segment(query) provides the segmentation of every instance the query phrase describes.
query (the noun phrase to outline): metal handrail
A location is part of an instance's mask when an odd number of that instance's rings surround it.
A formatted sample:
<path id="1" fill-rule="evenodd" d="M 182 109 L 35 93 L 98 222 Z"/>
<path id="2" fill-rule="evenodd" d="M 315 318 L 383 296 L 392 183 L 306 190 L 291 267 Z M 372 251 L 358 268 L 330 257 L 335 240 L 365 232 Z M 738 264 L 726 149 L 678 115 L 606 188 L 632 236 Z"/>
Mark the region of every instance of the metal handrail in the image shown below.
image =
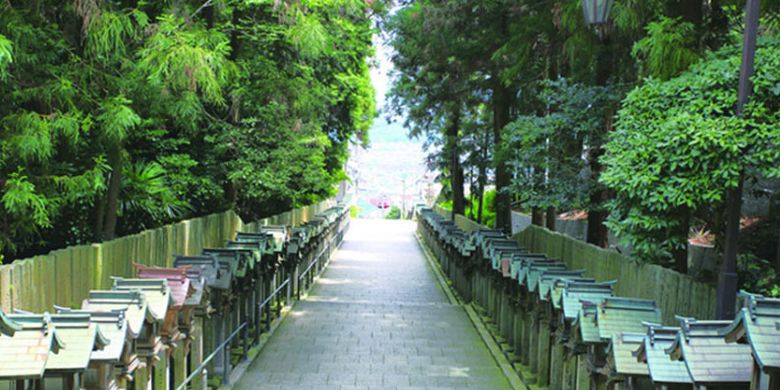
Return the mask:
<path id="1" fill-rule="evenodd" d="M 311 262 L 307 268 L 298 276 L 298 281 L 302 280 L 305 276 L 311 269 L 313 267 L 318 263 L 325 251 L 324 248 Z"/>
<path id="2" fill-rule="evenodd" d="M 209 355 L 207 357 L 185 380 L 182 384 L 177 387 L 176 390 L 185 390 L 187 385 L 196 377 L 198 373 L 199 373 L 205 369 L 207 364 L 226 348 L 240 332 L 248 326 L 248 320 L 239 326 L 232 334 Z"/>
<path id="3" fill-rule="evenodd" d="M 176 390 L 185 390 L 187 385 L 191 383 L 199 373 L 205 370 L 208 364 L 216 357 L 218 353 L 224 353 L 225 348 L 227 348 L 239 334 L 242 330 L 247 329 L 248 331 L 249 321 L 245 321 L 221 344 L 195 369 L 193 371 Z M 284 287 L 289 284 L 290 280 L 289 277 L 261 303 L 257 306 L 260 313 L 266 305 L 279 294 Z"/>
<path id="4" fill-rule="evenodd" d="M 194 369 L 190 375 L 175 390 L 186 390 L 188 384 L 192 382 L 198 374 L 203 373 L 204 379 L 204 389 L 206 389 L 207 381 L 207 373 L 206 366 L 220 353 L 225 353 L 226 349 L 242 331 L 245 331 L 245 339 L 250 324 L 248 319 L 229 335 L 229 337 L 216 348 L 212 353 L 208 355 L 198 367 Z M 287 277 L 263 302 L 257 305 L 258 312 L 262 313 L 263 309 L 291 282 L 291 278 Z M 309 272 L 314 265 L 318 263 L 324 253 L 333 245 L 329 242 L 325 248 L 319 252 L 319 253 L 299 278 L 299 282 L 305 274 Z M 223 379 L 223 383 L 228 383 L 230 379 L 226 378 L 228 372 L 226 369 Z M 335 247 L 339 247 L 343 241 L 343 235 L 338 241 Z M 342 235 L 346 227 L 338 231 L 336 235 Z M 226 357 L 225 366 L 230 364 L 228 357 Z M 246 345 L 245 347 L 245 355 L 246 353 Z"/>
<path id="5" fill-rule="evenodd" d="M 283 288 L 290 282 L 290 279 L 288 278 L 273 292 L 260 304 L 258 305 L 258 309 L 262 310 L 282 289 Z"/>

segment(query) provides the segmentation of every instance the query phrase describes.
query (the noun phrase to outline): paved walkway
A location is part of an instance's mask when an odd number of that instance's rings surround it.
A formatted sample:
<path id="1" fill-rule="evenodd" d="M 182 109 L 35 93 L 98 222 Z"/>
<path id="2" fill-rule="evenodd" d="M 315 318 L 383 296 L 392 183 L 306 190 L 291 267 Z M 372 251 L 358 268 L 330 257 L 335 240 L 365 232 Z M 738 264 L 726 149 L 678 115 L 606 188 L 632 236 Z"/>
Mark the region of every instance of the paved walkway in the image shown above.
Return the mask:
<path id="1" fill-rule="evenodd" d="M 238 389 L 507 389 L 508 383 L 475 330 L 462 307 L 449 304 L 434 275 L 426 263 L 414 238 L 414 224 L 406 221 L 354 220 L 345 242 L 307 299 L 299 302 L 237 385 Z"/>

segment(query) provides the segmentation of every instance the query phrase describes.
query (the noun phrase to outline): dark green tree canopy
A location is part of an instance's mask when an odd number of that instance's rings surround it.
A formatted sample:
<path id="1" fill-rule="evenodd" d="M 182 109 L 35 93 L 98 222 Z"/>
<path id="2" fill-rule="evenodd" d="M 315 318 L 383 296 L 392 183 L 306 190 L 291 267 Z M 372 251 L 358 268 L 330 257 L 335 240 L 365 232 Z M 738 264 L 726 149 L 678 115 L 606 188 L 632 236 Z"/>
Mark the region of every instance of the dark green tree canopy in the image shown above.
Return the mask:
<path id="1" fill-rule="evenodd" d="M 342 170 L 350 143 L 364 143 L 375 114 L 373 89 L 368 75 L 368 58 L 372 55 L 373 17 L 384 13 L 384 3 L 347 0 L 307 1 L 182 0 L 176 1 L 32 0 L 0 3 L 0 251 L 7 259 L 67 245 L 130 233 L 179 219 L 221 211 L 231 207 L 250 220 L 315 201 L 334 193 L 334 185 L 346 178 Z"/>

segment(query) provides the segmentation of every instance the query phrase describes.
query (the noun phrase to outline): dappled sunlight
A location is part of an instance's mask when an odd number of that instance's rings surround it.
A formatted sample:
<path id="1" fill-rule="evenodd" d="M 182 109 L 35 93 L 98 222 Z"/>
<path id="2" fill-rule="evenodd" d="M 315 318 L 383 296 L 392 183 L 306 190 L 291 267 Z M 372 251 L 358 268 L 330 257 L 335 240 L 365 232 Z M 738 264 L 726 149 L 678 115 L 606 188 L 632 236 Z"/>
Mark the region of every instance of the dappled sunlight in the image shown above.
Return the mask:
<path id="1" fill-rule="evenodd" d="M 345 261 L 363 261 L 365 262 L 380 261 L 381 259 L 379 255 L 360 251 L 345 249 L 341 249 L 337 254 L 333 266 L 341 266 L 340 262 Z"/>
<path id="2" fill-rule="evenodd" d="M 318 284 L 327 285 L 342 285 L 354 283 L 358 283 L 357 282 L 349 279 L 336 279 L 324 278 L 320 278 L 317 282 Z"/>
<path id="3" fill-rule="evenodd" d="M 449 367 L 449 371 L 448 376 L 455 377 L 469 377 L 470 368 L 468 367 L 459 367 L 451 366 L 453 367 Z"/>

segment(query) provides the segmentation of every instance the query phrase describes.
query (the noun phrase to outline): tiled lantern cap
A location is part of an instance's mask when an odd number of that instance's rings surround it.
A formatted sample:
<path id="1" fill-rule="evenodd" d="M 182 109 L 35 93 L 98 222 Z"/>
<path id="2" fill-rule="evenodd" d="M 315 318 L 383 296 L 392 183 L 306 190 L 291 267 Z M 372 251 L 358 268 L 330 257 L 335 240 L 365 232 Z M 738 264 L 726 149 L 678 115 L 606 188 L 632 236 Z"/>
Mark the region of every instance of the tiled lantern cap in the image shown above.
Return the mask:
<path id="1" fill-rule="evenodd" d="M 646 335 L 643 333 L 619 332 L 613 336 L 609 343 L 607 351 L 607 374 L 611 376 L 626 377 L 645 377 L 649 376 L 648 365 L 643 362 L 637 360 L 633 353 L 643 344 Z"/>
<path id="2" fill-rule="evenodd" d="M 248 265 L 250 270 L 255 270 L 262 260 L 263 255 L 265 251 L 265 242 L 246 242 L 230 240 L 226 242 L 226 249 L 239 251 L 249 258 Z"/>
<path id="3" fill-rule="evenodd" d="M 261 239 L 249 239 L 247 238 L 230 240 L 226 241 L 226 248 L 246 249 L 254 251 L 257 253 L 258 257 L 268 254 L 273 254 L 274 252 L 273 243 L 270 236 L 262 233 L 257 234 L 265 237 Z"/>
<path id="4" fill-rule="evenodd" d="M 237 245 L 242 244 L 248 244 L 248 248 L 256 250 L 262 255 L 274 253 L 275 249 L 275 246 L 272 235 L 267 233 L 255 233 L 237 232 L 234 240 L 228 241 L 228 245 L 232 244 Z"/>
<path id="5" fill-rule="evenodd" d="M 609 341 L 616 334 L 621 332 L 628 333 L 644 333 L 645 329 L 643 323 L 647 322 L 654 323 L 660 322 L 662 313 L 657 307 L 655 301 L 643 299 L 614 297 L 606 297 L 599 305 L 597 316 L 597 323 L 599 331 L 599 337 L 604 341 Z"/>
<path id="6" fill-rule="evenodd" d="M 235 241 L 240 241 L 242 242 L 247 241 L 251 242 L 262 241 L 266 242 L 266 249 L 272 252 L 281 253 L 284 248 L 284 245 L 288 239 L 288 230 L 286 226 L 276 225 L 268 225 L 260 227 L 260 232 L 256 233 L 238 232 L 236 235 Z"/>
<path id="7" fill-rule="evenodd" d="M 253 255 L 251 251 L 247 250 L 220 248 L 205 248 L 201 251 L 203 255 L 212 256 L 218 261 L 221 270 L 223 263 L 229 266 L 230 273 L 237 278 L 243 278 L 247 276 L 247 273 L 251 266 L 250 264 L 253 260 Z"/>
<path id="8" fill-rule="evenodd" d="M 581 301 L 591 302 L 595 304 L 602 302 L 605 298 L 613 296 L 613 289 L 616 281 L 593 283 L 589 283 L 572 281 L 566 280 L 560 300 L 560 305 L 564 314 L 563 318 L 567 321 L 572 321 L 577 318 L 582 307 Z"/>
<path id="9" fill-rule="evenodd" d="M 558 277 L 554 278 L 549 289 L 548 296 L 549 301 L 552 303 L 552 307 L 557 311 L 561 311 L 562 307 L 562 302 L 561 298 L 568 283 L 574 283 L 591 284 L 595 283 L 595 279 L 591 278 L 567 277 Z M 544 282 L 544 276 L 542 280 Z"/>
<path id="10" fill-rule="evenodd" d="M 752 374 L 753 361 L 749 345 L 734 343 L 727 343 L 723 336 L 724 328 L 731 326 L 731 321 L 700 321 L 695 319 L 677 316 L 680 323 L 680 330 L 672 345 L 665 350 L 672 360 L 683 361 L 692 381 L 697 386 L 707 386 L 730 385 L 750 382 Z"/>
<path id="11" fill-rule="evenodd" d="M 115 291 L 101 290 L 90 291 L 88 298 L 82 304 L 82 309 L 86 311 L 95 312 L 121 312 L 127 322 L 129 331 L 134 339 L 139 337 L 147 324 L 150 326 L 158 320 L 148 308 L 148 303 L 143 292 L 136 290 Z"/>
<path id="12" fill-rule="evenodd" d="M 91 361 L 109 362 L 118 365 L 130 363 L 131 365 L 138 364 L 132 360 L 128 361 L 125 359 L 134 355 L 134 351 L 126 351 L 126 346 L 131 345 L 133 340 L 139 335 L 132 334 L 129 328 L 125 310 L 99 311 L 93 310 L 73 309 L 60 307 L 56 307 L 58 313 L 65 315 L 87 315 L 91 324 L 98 326 L 102 335 L 108 342 L 102 349 L 93 351 L 91 355 Z"/>
<path id="13" fill-rule="evenodd" d="M 0 336 L 13 336 L 15 332 L 21 330 L 21 325 L 12 320 L 0 309 Z"/>
<path id="14" fill-rule="evenodd" d="M 525 280 L 519 280 L 518 283 L 525 286 L 529 293 L 537 293 L 537 289 L 542 275 L 547 272 L 556 271 L 566 271 L 567 269 L 565 263 L 554 260 L 550 263 L 531 263 L 529 264 L 525 273 Z"/>
<path id="15" fill-rule="evenodd" d="M 599 334 L 599 330 L 597 320 L 598 304 L 590 301 L 584 301 L 580 301 L 580 309 L 575 320 L 573 321 L 572 325 L 575 335 L 574 339 L 576 343 L 588 344 L 601 343 L 602 340 Z"/>
<path id="16" fill-rule="evenodd" d="M 522 250 L 519 244 L 515 241 L 509 239 L 501 238 L 495 239 L 491 238 L 491 239 L 486 240 L 483 244 L 482 250 L 484 259 L 491 262 L 494 257 L 498 255 L 497 251 L 506 250 Z"/>
<path id="17" fill-rule="evenodd" d="M 57 333 L 54 325 L 49 314 L 45 313 L 32 321 L 16 321 L 13 315 L 0 314 L 0 321 L 4 330 L 0 337 L 0 380 L 31 379 L 40 379 L 44 374 L 48 359 L 53 354 L 61 352 L 66 346 Z"/>
<path id="18" fill-rule="evenodd" d="M 168 308 L 174 305 L 174 300 L 167 279 L 129 279 L 118 277 L 113 277 L 114 284 L 112 288 L 116 291 L 140 291 L 144 296 L 153 319 L 159 322 L 163 322 L 168 314 Z"/>
<path id="19" fill-rule="evenodd" d="M 743 307 L 738 313 L 734 321 L 728 326 L 722 329 L 722 333 L 727 343 L 740 343 L 749 345 L 756 363 L 764 373 L 775 372 L 780 372 L 780 298 L 769 298 L 759 295 L 742 292 L 741 296 L 743 303 Z"/>
<path id="20" fill-rule="evenodd" d="M 533 261 L 542 261 L 540 262 L 548 261 L 552 262 L 555 260 L 548 260 L 545 254 L 537 253 L 524 253 L 513 255 L 510 266 L 510 278 L 517 280 L 526 277 L 520 273 L 528 271 L 527 270 L 526 262 Z"/>
<path id="21" fill-rule="evenodd" d="M 507 277 L 511 276 L 511 264 L 513 257 L 528 253 L 527 251 L 519 246 L 507 248 L 499 248 L 493 251 L 491 257 L 491 265 L 494 270 L 501 270 L 503 275 Z"/>
<path id="22" fill-rule="evenodd" d="M 173 299 L 173 304 L 178 310 L 186 304 L 189 297 L 196 292 L 187 273 L 193 266 L 183 266 L 172 268 L 164 268 L 148 266 L 136 263 L 134 265 L 138 278 L 142 279 L 161 280 L 167 281 L 167 285 L 170 290 L 171 295 Z"/>
<path id="23" fill-rule="evenodd" d="M 647 329 L 642 343 L 633 354 L 638 362 L 646 363 L 652 382 L 658 385 L 691 384 L 692 382 L 684 362 L 670 359 L 666 351 L 674 342 L 680 330 L 680 327 L 669 327 L 651 323 L 643 323 Z"/>
<path id="24" fill-rule="evenodd" d="M 470 236 L 474 243 L 474 244 L 479 245 L 487 238 L 504 238 L 507 236 L 501 230 L 497 229 L 478 229 L 471 232 Z"/>
<path id="25" fill-rule="evenodd" d="M 174 262 L 174 267 L 185 266 L 192 266 L 191 270 L 199 269 L 206 284 L 209 288 L 220 290 L 226 290 L 231 288 L 233 280 L 233 276 L 230 263 L 226 262 L 219 262 L 213 255 L 201 255 L 199 256 L 177 256 Z"/>
<path id="26" fill-rule="evenodd" d="M 90 363 L 93 351 L 102 351 L 111 341 L 103 334 L 99 325 L 91 321 L 91 316 L 87 313 L 61 313 L 51 315 L 49 318 L 56 330 L 56 334 L 65 346 L 58 353 L 49 355 L 45 367 L 46 373 L 67 373 L 82 372 L 86 370 Z M 15 321 L 21 324 L 40 324 L 45 321 L 45 314 L 36 314 L 19 311 L 10 317 Z"/>
<path id="27" fill-rule="evenodd" d="M 556 281 L 561 279 L 578 280 L 591 280 L 582 278 L 585 271 L 583 270 L 567 270 L 547 269 L 538 278 L 537 286 L 538 296 L 540 301 L 548 301 L 550 298 L 550 293 L 555 282 Z"/>
<path id="28" fill-rule="evenodd" d="M 328 220 L 320 216 L 315 216 L 310 219 L 301 225 L 306 227 L 309 231 L 309 233 L 312 238 L 321 235 L 328 226 Z"/>

